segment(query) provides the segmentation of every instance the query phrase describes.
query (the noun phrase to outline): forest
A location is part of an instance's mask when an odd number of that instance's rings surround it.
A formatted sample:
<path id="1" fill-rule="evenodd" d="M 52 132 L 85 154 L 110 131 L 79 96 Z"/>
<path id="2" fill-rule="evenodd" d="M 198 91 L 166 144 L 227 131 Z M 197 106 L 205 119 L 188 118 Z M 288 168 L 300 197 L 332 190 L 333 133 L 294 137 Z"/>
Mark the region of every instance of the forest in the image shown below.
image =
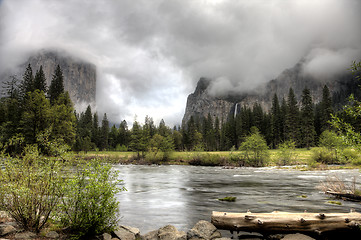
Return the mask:
<path id="1" fill-rule="evenodd" d="M 331 120 L 336 118 L 348 123 L 354 128 L 355 132 L 360 132 L 360 123 L 359 119 L 348 114 L 347 109 L 335 110 L 329 88 L 325 85 L 322 92 L 322 100 L 317 104 L 313 102 L 310 89 L 305 88 L 302 94 L 301 101 L 297 102 L 293 89 L 290 87 L 288 97 L 280 99 L 275 93 L 272 100 L 272 106 L 270 112 L 265 112 L 260 105 L 256 103 L 253 107 L 239 106 L 238 114 L 230 114 L 228 119 L 222 126 L 218 118 L 193 116 L 184 126 L 168 127 L 163 119 L 157 126 L 151 117 L 147 116 L 142 124 L 136 118 L 130 128 L 125 120 L 117 124 L 110 125 L 106 114 L 102 115 L 101 123 L 98 114 L 88 106 L 85 112 L 77 113 L 74 108 L 67 92 L 64 91 L 62 71 L 58 65 L 53 75 L 50 86 L 46 86 L 46 79 L 41 66 L 34 75 L 30 63 L 25 70 L 21 81 L 12 76 L 4 85 L 5 95 L 0 102 L 0 140 L 2 148 L 8 153 L 19 154 L 27 144 L 37 144 L 44 154 L 53 155 L 51 147 L 43 145 L 44 140 L 52 142 L 55 147 L 61 145 L 76 152 L 96 150 L 127 151 L 137 152 L 137 158 L 142 158 L 149 151 L 163 152 L 176 151 L 227 151 L 239 148 L 255 127 L 269 149 L 275 149 L 285 142 L 291 142 L 297 148 L 310 148 L 318 145 L 320 137 L 323 132 L 333 130 Z M 354 63 L 355 81 L 359 81 L 359 68 Z M 356 102 L 356 98 L 349 99 Z"/>

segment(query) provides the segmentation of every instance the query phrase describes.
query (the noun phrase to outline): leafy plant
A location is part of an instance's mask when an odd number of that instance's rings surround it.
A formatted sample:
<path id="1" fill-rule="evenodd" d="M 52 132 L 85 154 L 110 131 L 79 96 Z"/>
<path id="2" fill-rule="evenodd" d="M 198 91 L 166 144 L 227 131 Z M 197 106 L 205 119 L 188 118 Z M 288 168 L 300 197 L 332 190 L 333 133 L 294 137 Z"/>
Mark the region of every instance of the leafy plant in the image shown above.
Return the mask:
<path id="1" fill-rule="evenodd" d="M 58 161 L 43 158 L 39 156 L 38 147 L 35 145 L 28 145 L 25 149 L 25 154 L 22 159 L 16 158 L 11 158 L 7 156 L 2 156 L 4 160 L 4 169 L 0 171 L 0 177 L 1 181 L 0 188 L 0 204 L 24 229 L 39 232 L 45 225 L 50 215 L 56 207 L 59 200 L 58 195 L 58 191 L 62 184 L 62 177 L 60 173 L 62 163 Z"/>
<path id="2" fill-rule="evenodd" d="M 296 159 L 295 150 L 295 142 L 290 140 L 289 140 L 282 143 L 278 146 L 280 151 L 279 152 L 279 159 L 277 163 L 277 165 L 282 166 L 287 165 L 292 163 L 292 161 Z"/>
<path id="3" fill-rule="evenodd" d="M 248 162 L 250 164 L 254 166 L 262 166 L 266 163 L 265 162 L 269 157 L 267 150 L 268 150 L 268 147 L 266 142 L 262 135 L 260 134 L 257 128 L 253 128 L 252 130 L 252 134 L 247 137 L 246 137 L 245 141 L 241 144 L 240 149 L 241 150 L 245 151 L 244 154 L 245 158 Z"/>
<path id="4" fill-rule="evenodd" d="M 68 226 L 74 239 L 83 238 L 103 233 L 114 229 L 118 220 L 118 204 L 115 195 L 126 188 L 119 187 L 118 172 L 111 170 L 111 165 L 103 163 L 96 159 L 86 164 L 78 164 L 71 178 L 67 179 L 61 190 L 65 195 L 61 200 L 59 216 L 64 226 Z"/>

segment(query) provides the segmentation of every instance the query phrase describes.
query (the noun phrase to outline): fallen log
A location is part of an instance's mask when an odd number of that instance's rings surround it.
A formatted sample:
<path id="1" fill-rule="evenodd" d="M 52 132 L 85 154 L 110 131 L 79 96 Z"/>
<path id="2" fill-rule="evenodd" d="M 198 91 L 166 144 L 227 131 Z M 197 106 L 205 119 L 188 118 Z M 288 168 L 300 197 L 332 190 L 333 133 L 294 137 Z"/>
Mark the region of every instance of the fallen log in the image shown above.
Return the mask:
<path id="1" fill-rule="evenodd" d="M 236 231 L 248 231 L 264 233 L 270 233 L 275 232 L 279 233 L 286 232 L 313 232 L 319 234 L 331 231 L 339 231 L 355 229 L 360 230 L 359 226 L 361 225 L 361 213 L 354 212 L 346 213 L 297 213 L 283 212 L 261 213 L 239 213 L 217 212 L 212 212 L 212 216 L 211 221 L 218 229 Z"/>
<path id="2" fill-rule="evenodd" d="M 357 201 L 357 202 L 361 201 L 361 196 L 359 195 L 357 195 L 349 193 L 343 193 L 328 191 L 324 192 L 327 194 L 329 194 L 341 199 L 351 201 Z"/>

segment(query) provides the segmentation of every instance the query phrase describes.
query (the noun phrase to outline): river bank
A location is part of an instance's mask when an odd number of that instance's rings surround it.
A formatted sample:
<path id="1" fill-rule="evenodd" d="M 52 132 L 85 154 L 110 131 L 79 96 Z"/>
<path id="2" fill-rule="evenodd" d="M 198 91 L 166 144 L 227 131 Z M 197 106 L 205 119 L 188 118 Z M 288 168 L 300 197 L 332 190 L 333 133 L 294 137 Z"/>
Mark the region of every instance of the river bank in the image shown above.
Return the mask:
<path id="1" fill-rule="evenodd" d="M 283 231 L 270 233 L 245 232 L 245 231 L 232 232 L 220 231 L 211 223 L 204 220 L 200 220 L 190 229 L 186 231 L 178 230 L 174 225 L 167 225 L 146 233 L 141 233 L 138 228 L 122 225 L 112 232 L 107 232 L 97 236 L 92 237 L 91 239 L 104 240 L 225 240 L 236 239 L 269 240 L 328 240 L 345 239 L 354 240 L 359 239 L 361 233 L 360 229 L 350 229 L 344 232 L 336 231 L 323 234 L 291 232 L 287 232 L 287 228 Z M 0 240 L 7 240 L 17 239 L 48 240 L 58 239 L 62 240 L 69 239 L 69 236 L 62 230 L 53 230 L 51 226 L 49 226 L 37 234 L 22 230 L 17 223 L 4 212 L 0 212 Z"/>
<path id="2" fill-rule="evenodd" d="M 240 151 L 207 152 L 169 152 L 165 160 L 161 152 L 156 155 L 150 152 L 145 153 L 143 158 L 138 159 L 137 153 L 133 152 L 101 151 L 91 151 L 86 153 L 82 152 L 77 154 L 77 158 L 85 159 L 102 158 L 114 164 L 124 164 L 147 165 L 155 164 L 160 165 L 182 165 L 205 166 L 246 167 L 254 167 L 253 163 L 244 159 L 244 152 Z M 277 149 L 267 150 L 268 157 L 264 162 L 264 166 L 278 166 L 276 167 L 292 166 L 297 169 L 302 170 L 349 169 L 356 169 L 361 167 L 361 156 L 355 153 L 353 160 L 349 156 L 348 160 L 343 159 L 338 162 L 334 162 L 330 165 L 317 158 L 317 153 L 320 148 L 313 148 L 311 149 L 295 149 L 292 153 L 288 153 L 287 159 L 285 159 L 281 150 Z"/>

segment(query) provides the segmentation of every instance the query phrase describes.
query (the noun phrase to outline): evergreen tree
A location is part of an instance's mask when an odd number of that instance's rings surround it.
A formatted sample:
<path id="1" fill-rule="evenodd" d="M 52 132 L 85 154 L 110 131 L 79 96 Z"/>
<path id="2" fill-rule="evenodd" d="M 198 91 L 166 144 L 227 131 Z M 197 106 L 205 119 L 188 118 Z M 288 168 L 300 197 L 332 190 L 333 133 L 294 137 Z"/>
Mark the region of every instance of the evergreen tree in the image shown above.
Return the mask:
<path id="1" fill-rule="evenodd" d="M 57 140 L 61 139 L 70 146 L 74 145 L 76 134 L 76 129 L 75 131 L 76 122 L 76 118 L 75 118 L 73 105 L 67 91 L 59 96 L 55 103 L 51 108 L 51 117 L 52 129 L 51 138 Z"/>
<path id="2" fill-rule="evenodd" d="M 108 148 L 109 134 L 109 121 L 108 121 L 106 113 L 105 112 L 102 121 L 101 130 L 100 135 L 101 133 L 100 140 L 100 149 L 104 150 Z"/>
<path id="3" fill-rule="evenodd" d="M 91 131 L 90 137 L 91 135 L 91 141 L 98 147 L 100 147 L 100 135 L 99 124 L 98 115 L 96 111 L 93 116 Z"/>
<path id="4" fill-rule="evenodd" d="M 118 131 L 118 141 L 117 141 L 120 146 L 124 146 L 128 147 L 130 142 L 130 134 L 128 128 L 127 122 L 124 120 L 120 123 Z"/>
<path id="5" fill-rule="evenodd" d="M 282 124 L 282 116 L 281 109 L 279 103 L 277 94 L 275 92 L 273 99 L 272 98 L 271 117 L 271 123 L 272 143 L 272 147 L 275 148 L 278 146 L 281 141 L 281 135 L 283 131 Z"/>
<path id="6" fill-rule="evenodd" d="M 320 104 L 320 131 L 322 132 L 326 130 L 330 130 L 331 127 L 329 122 L 331 119 L 331 115 L 333 112 L 331 95 L 329 89 L 326 84 L 323 89 L 322 96 L 322 100 Z"/>
<path id="7" fill-rule="evenodd" d="M 309 89 L 307 88 L 303 89 L 301 104 L 302 102 L 301 109 L 300 129 L 301 131 L 301 146 L 309 148 L 314 145 L 315 135 L 316 134 L 314 126 L 314 112 L 311 94 Z"/>
<path id="8" fill-rule="evenodd" d="M 64 85 L 63 74 L 61 69 L 59 65 L 57 65 L 57 67 L 53 75 L 52 80 L 50 85 L 48 94 L 49 94 L 50 103 L 53 104 L 60 94 L 64 93 Z"/>
<path id="9" fill-rule="evenodd" d="M 144 134 L 143 130 L 139 123 L 135 120 L 133 124 L 131 135 L 131 139 L 130 146 L 131 150 L 137 153 L 137 157 L 139 160 L 141 156 L 144 157 L 144 154 L 148 147 L 148 141 L 147 134 Z"/>
<path id="10" fill-rule="evenodd" d="M 109 135 L 109 146 L 111 149 L 115 149 L 118 143 L 117 141 L 118 139 L 118 130 L 115 125 L 114 123 L 110 130 Z"/>
<path id="11" fill-rule="evenodd" d="M 45 94 L 47 90 L 46 86 L 46 82 L 45 73 L 44 75 L 42 64 L 39 69 L 36 73 L 34 79 L 34 89 L 38 89 L 44 92 Z"/>
<path id="12" fill-rule="evenodd" d="M 299 111 L 293 89 L 291 88 L 290 88 L 288 96 L 287 105 L 287 110 L 285 124 L 285 136 L 286 140 L 290 140 L 295 142 L 297 146 L 299 142 Z"/>
<path id="13" fill-rule="evenodd" d="M 26 93 L 34 91 L 34 78 L 32 70 L 30 63 L 29 63 L 25 71 L 23 76 L 23 80 L 20 87 L 21 93 L 22 96 L 25 101 Z"/>
<path id="14" fill-rule="evenodd" d="M 44 93 L 38 90 L 33 91 L 35 92 L 27 92 L 27 100 L 24 107 L 24 110 L 21 121 L 22 132 L 23 132 L 27 143 L 32 144 L 36 143 L 37 139 L 37 135 L 46 130 L 50 126 L 51 120 L 51 111 L 49 102 L 46 98 Z"/>

